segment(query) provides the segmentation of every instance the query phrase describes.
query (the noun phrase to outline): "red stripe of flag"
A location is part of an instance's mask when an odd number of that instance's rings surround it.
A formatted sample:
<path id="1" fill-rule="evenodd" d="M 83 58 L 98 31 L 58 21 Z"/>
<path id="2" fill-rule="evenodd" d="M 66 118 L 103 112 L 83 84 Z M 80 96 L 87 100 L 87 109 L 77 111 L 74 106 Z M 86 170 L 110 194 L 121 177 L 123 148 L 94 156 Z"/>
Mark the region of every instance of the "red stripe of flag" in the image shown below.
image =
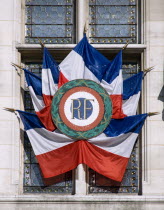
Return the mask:
<path id="1" fill-rule="evenodd" d="M 44 107 L 41 111 L 37 112 L 36 113 L 40 120 L 47 130 L 52 131 L 53 131 L 57 128 L 56 127 L 53 122 L 52 120 L 51 111 L 51 105 Z"/>
<path id="2" fill-rule="evenodd" d="M 80 140 L 65 146 L 49 152 L 42 154 L 36 156 L 43 174 L 44 178 L 48 178 L 53 177 L 71 170 L 75 168 L 80 164 L 83 163 L 87 165 L 94 170 L 103 175 L 111 179 L 121 182 L 127 165 L 128 163 L 129 158 L 123 157 L 116 154 L 111 153 L 100 148 L 86 141 L 82 140 Z"/>
<path id="3" fill-rule="evenodd" d="M 112 118 L 115 119 L 120 119 L 125 117 L 127 116 L 123 113 L 122 106 L 122 95 L 110 95 L 110 97 L 112 101 Z"/>
<path id="4" fill-rule="evenodd" d="M 70 81 L 61 73 L 63 72 L 60 72 L 59 77 L 58 88 L 59 88 L 66 83 Z"/>

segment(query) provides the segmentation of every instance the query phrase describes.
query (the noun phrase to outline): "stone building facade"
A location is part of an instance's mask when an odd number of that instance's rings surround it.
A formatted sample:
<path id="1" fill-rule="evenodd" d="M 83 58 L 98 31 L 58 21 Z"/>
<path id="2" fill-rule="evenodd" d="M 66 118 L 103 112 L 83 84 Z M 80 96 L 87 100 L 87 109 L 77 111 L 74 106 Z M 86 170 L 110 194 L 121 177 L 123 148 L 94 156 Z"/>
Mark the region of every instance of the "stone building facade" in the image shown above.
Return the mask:
<path id="1" fill-rule="evenodd" d="M 151 66 L 155 66 L 153 71 L 146 76 L 143 83 L 143 88 L 140 109 L 141 113 L 152 112 L 158 112 L 161 114 L 148 118 L 142 131 L 142 144 L 140 144 L 139 179 L 139 193 L 88 193 L 86 178 L 86 167 L 81 165 L 74 171 L 74 193 L 70 194 L 46 193 L 25 193 L 23 189 L 24 165 L 24 148 L 22 126 L 16 115 L 3 109 L 5 107 L 10 107 L 24 110 L 23 94 L 24 84 L 24 77 L 23 72 L 12 67 L 11 62 L 21 65 L 28 62 L 41 61 L 41 46 L 36 43 L 29 43 L 25 42 L 25 0 L 7 0 L 0 2 L 0 6 L 1 10 L 0 15 L 0 73 L 0 130 L 1 137 L 0 144 L 0 209 L 72 209 L 120 209 L 141 209 L 148 210 L 153 209 L 164 210 L 164 142 L 164 55 L 164 0 L 141 0 L 140 17 L 140 43 L 130 43 L 127 48 L 125 54 L 125 59 L 128 57 L 136 57 L 140 59 L 141 69 L 143 69 Z M 88 0 L 76 0 L 74 5 L 76 13 L 76 26 L 74 43 L 55 43 L 46 45 L 53 55 L 57 54 L 57 61 L 63 59 L 83 36 L 83 31 L 86 20 L 89 16 L 87 12 L 89 9 L 89 4 Z M 120 43 L 98 43 L 96 42 L 92 45 L 106 56 L 111 58 L 113 53 L 115 53 L 122 48 L 124 44 Z"/>

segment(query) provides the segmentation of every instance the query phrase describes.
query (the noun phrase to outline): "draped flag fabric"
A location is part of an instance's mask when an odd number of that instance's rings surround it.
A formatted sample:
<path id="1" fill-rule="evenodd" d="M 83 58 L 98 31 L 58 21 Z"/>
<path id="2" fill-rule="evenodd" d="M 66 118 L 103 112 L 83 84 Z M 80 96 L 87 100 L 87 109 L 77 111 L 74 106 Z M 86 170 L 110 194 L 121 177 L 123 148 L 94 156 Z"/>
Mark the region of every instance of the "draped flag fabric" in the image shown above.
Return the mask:
<path id="1" fill-rule="evenodd" d="M 59 73 L 58 66 L 58 65 L 49 52 L 46 48 L 44 48 L 43 59 L 42 79 L 42 86 L 43 96 L 45 104 L 46 105 L 52 104 L 51 103 L 52 99 L 54 95 L 58 88 Z"/>
<path id="2" fill-rule="evenodd" d="M 102 79 L 103 75 L 105 74 L 106 68 L 109 65 L 110 61 L 89 44 L 85 34 L 83 38 L 77 45 L 59 65 L 60 70 L 59 83 L 59 87 L 66 83 L 67 82 L 76 79 L 81 79 L 81 78 L 85 79 L 89 79 L 99 83 Z"/>
<path id="3" fill-rule="evenodd" d="M 46 48 L 44 48 L 43 57 L 43 59 L 42 78 L 40 78 L 26 69 L 24 69 L 25 75 L 26 80 L 32 100 L 35 111 L 37 115 L 46 128 L 51 131 L 55 130 L 56 128 L 52 120 L 51 113 L 51 103 L 53 96 L 57 90 L 58 88 L 59 72 L 57 63 L 55 61 L 49 52 Z"/>
<path id="4" fill-rule="evenodd" d="M 37 76 L 31 72 L 25 69 L 22 70 L 24 70 L 26 82 L 29 89 L 29 90 L 31 97 L 35 112 L 38 112 L 43 109 L 45 105 L 44 104 L 44 103 L 42 95 L 42 85 L 41 78 Z"/>
<path id="5" fill-rule="evenodd" d="M 138 104 L 138 102 L 140 98 L 141 89 L 143 76 L 143 72 L 138 72 L 140 73 L 136 74 L 129 78 L 125 80 L 124 79 L 123 86 L 123 103 L 122 107 L 124 114 L 128 116 L 135 115 L 137 110 Z"/>
<path id="6" fill-rule="evenodd" d="M 127 115 L 124 115 L 122 108 L 122 96 L 123 88 L 122 69 L 122 50 L 121 50 L 112 61 L 108 66 L 101 82 L 101 84 L 107 91 L 111 98 L 113 106 L 113 113 L 112 118 L 117 119 L 123 118 Z"/>
<path id="7" fill-rule="evenodd" d="M 89 44 L 85 34 L 84 37 L 59 65 L 55 61 L 46 48 L 44 48 L 43 58 L 42 79 L 24 68 L 26 81 L 27 83 L 36 114 L 29 113 L 17 110 L 24 125 L 26 131 L 39 164 L 44 178 L 50 178 L 66 172 L 75 168 L 82 163 L 87 164 L 90 168 L 107 177 L 117 181 L 121 182 L 131 153 L 136 140 L 148 114 L 135 115 L 140 95 L 143 73 L 141 72 L 131 77 L 123 82 L 122 75 L 122 51 L 119 52 L 111 62 Z M 56 92 L 61 86 L 70 81 L 78 79 L 88 79 L 98 83 L 106 90 L 112 102 L 112 119 L 104 132 L 97 136 L 86 140 L 78 140 L 72 139 L 61 133 L 56 127 L 52 120 L 51 111 L 52 98 Z"/>
<path id="8" fill-rule="evenodd" d="M 101 134 L 98 136 L 87 141 L 80 140 L 78 141 L 72 139 L 62 134 L 57 130 L 53 132 L 46 130 L 39 120 L 35 114 L 21 111 L 18 110 L 19 114 L 24 125 L 26 131 L 43 174 L 44 178 L 49 178 L 66 172 L 75 168 L 82 163 L 87 164 L 91 168 L 101 174 L 107 177 L 115 180 L 120 182 L 122 179 L 132 150 L 139 133 L 146 118 L 148 114 L 145 114 L 127 117 L 119 120 L 113 119 L 107 128 L 105 134 Z"/>
<path id="9" fill-rule="evenodd" d="M 44 108 L 37 113 L 38 116 L 41 121 L 48 130 L 52 131 L 56 129 L 56 127 L 53 122 L 52 120 L 51 113 L 51 104 L 53 96 L 57 90 L 58 88 L 59 72 L 57 63 L 55 61 L 49 52 L 46 48 L 44 48 L 43 57 L 42 79 L 42 93 L 45 106 Z"/>

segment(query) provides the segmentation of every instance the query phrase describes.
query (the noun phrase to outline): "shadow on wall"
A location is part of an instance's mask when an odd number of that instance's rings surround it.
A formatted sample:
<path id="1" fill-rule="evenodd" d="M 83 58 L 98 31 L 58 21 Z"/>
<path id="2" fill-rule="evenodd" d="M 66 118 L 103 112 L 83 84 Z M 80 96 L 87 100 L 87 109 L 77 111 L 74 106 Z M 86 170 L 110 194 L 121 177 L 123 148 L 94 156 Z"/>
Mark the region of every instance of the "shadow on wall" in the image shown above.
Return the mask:
<path id="1" fill-rule="evenodd" d="M 158 97 L 158 100 L 162 101 L 164 104 L 164 86 L 163 86 Z M 163 122 L 164 120 L 164 108 L 163 106 L 162 117 Z"/>

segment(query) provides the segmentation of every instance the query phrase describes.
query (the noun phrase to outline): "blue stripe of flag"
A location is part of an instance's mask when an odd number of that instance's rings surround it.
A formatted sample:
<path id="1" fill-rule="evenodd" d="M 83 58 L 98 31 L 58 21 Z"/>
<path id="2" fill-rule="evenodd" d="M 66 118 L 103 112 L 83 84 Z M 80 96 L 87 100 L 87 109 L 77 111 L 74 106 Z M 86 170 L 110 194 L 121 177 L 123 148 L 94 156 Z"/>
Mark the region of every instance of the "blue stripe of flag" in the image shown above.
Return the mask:
<path id="1" fill-rule="evenodd" d="M 97 77 L 99 81 L 101 81 L 104 74 L 106 70 L 106 67 L 109 65 L 110 61 L 105 57 L 89 44 L 87 38 L 85 34 L 84 35 L 83 39 L 79 42 L 73 50 L 80 55 L 83 59 L 86 67 Z"/>
<path id="2" fill-rule="evenodd" d="M 132 96 L 136 94 L 140 91 L 141 91 L 142 82 L 143 76 L 143 72 L 140 72 L 127 79 L 123 81 L 123 100 L 126 100 Z"/>
<path id="3" fill-rule="evenodd" d="M 26 81 L 28 86 L 32 86 L 33 89 L 36 95 L 42 96 L 42 85 L 41 78 L 36 75 L 33 73 L 25 69 L 23 69 L 25 73 L 25 75 Z"/>
<path id="4" fill-rule="evenodd" d="M 103 81 L 104 79 L 107 83 L 111 84 L 114 79 L 119 75 L 120 69 L 122 69 L 122 49 L 115 57 L 108 66 L 105 73 L 103 77 Z"/>
<path id="5" fill-rule="evenodd" d="M 109 125 L 104 132 L 106 135 L 112 137 L 117 136 L 121 134 L 132 132 L 135 133 L 139 133 L 144 123 L 144 122 L 148 115 L 146 114 L 139 114 L 141 115 L 130 116 L 123 119 L 112 119 Z M 31 113 L 23 111 L 17 110 L 19 113 L 22 121 L 26 130 L 37 128 L 44 128 L 44 126 L 40 121 L 36 114 Z"/>
<path id="6" fill-rule="evenodd" d="M 43 57 L 43 68 L 46 69 L 50 69 L 51 71 L 52 76 L 55 84 L 57 84 L 59 79 L 59 72 L 58 65 L 57 63 L 47 49 L 48 48 L 44 48 Z"/>
<path id="7" fill-rule="evenodd" d="M 144 123 L 144 122 L 148 115 L 146 114 L 141 114 L 139 115 L 129 116 L 122 119 L 113 119 L 111 120 L 109 125 L 108 126 L 105 130 L 104 133 L 108 136 L 112 137 L 131 132 L 135 133 L 139 133 Z"/>
<path id="8" fill-rule="evenodd" d="M 37 128 L 44 128 L 44 126 L 39 119 L 36 114 L 23 111 L 19 110 L 15 110 L 18 111 L 19 114 L 22 121 L 24 125 L 24 129 L 27 130 Z"/>

